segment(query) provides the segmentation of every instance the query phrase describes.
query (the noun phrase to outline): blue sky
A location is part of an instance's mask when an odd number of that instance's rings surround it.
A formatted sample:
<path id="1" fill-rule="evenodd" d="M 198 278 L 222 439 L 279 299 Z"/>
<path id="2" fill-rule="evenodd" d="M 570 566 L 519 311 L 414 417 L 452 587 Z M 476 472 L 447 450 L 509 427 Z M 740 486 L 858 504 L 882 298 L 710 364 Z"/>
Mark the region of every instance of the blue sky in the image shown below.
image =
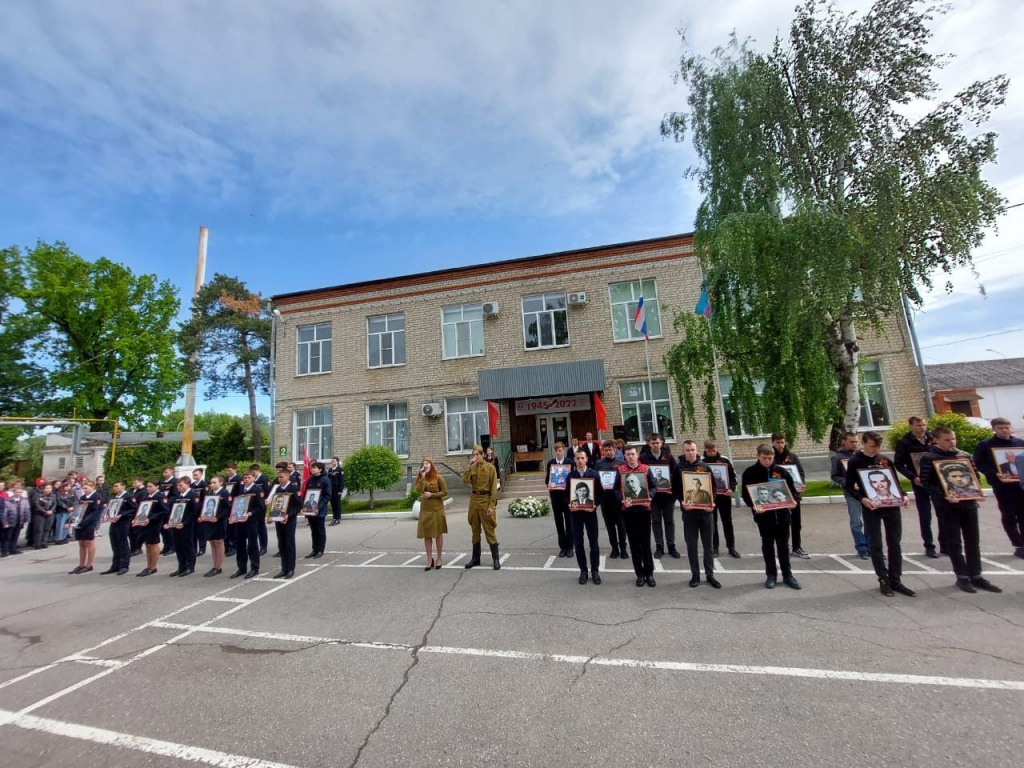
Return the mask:
<path id="1" fill-rule="evenodd" d="M 198 225 L 211 228 L 208 271 L 240 276 L 264 295 L 373 278 L 691 231 L 697 191 L 681 174 L 693 158 L 691 147 L 662 140 L 657 129 L 664 112 L 685 108 L 685 92 L 671 78 L 682 49 L 676 29 L 687 28 L 697 52 L 707 53 L 734 29 L 767 45 L 777 31 L 787 31 L 794 2 L 733 0 L 698 10 L 689 1 L 626 3 L 617 0 L 374 2 L 267 0 L 261 2 L 6 0 L 0 7 L 0 164 L 5 193 L 0 212 L 0 243 L 21 245 L 60 239 L 86 258 L 110 257 L 139 271 L 158 272 L 190 292 Z M 955 292 L 931 295 L 917 321 L 928 363 L 1024 354 L 1023 321 L 1015 305 L 1024 285 L 1024 211 L 1013 209 L 978 251 L 978 277 L 965 270 L 951 276 Z M 1011 75 L 1011 98 L 990 125 L 1000 134 L 1000 163 L 987 174 L 1011 203 L 1024 202 L 1024 82 L 1017 30 L 1024 28 L 1024 11 L 1016 0 L 958 1 L 936 26 L 934 49 L 958 55 L 939 80 L 950 90 L 998 72 Z M 239 411 L 245 403 L 241 396 L 215 405 Z M 845 0 L 839 7 L 862 10 L 868 3 Z"/>

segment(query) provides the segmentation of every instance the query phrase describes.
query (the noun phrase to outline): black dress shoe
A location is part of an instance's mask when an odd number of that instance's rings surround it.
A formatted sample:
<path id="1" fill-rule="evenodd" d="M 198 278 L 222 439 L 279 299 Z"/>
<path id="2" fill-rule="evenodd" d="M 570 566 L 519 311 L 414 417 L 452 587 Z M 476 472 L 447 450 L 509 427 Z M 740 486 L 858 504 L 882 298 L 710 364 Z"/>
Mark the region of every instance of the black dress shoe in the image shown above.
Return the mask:
<path id="1" fill-rule="evenodd" d="M 146 568 L 135 575 L 138 577 L 145 577 L 151 574 L 152 572 L 150 569 Z"/>
<path id="2" fill-rule="evenodd" d="M 931 548 L 926 548 L 925 556 L 932 559 L 938 559 L 939 555 L 934 547 L 929 547 Z"/>
<path id="3" fill-rule="evenodd" d="M 636 578 L 635 583 L 636 583 L 636 587 L 642 587 L 645 585 L 646 581 L 645 577 L 640 576 Z"/>
<path id="4" fill-rule="evenodd" d="M 314 552 L 313 557 L 314 559 L 318 559 L 322 557 L 324 553 L 321 551 L 319 551 L 315 553 Z"/>
<path id="5" fill-rule="evenodd" d="M 130 551 L 130 556 L 134 557 L 136 556 L 140 556 L 143 554 L 142 550 L 138 549 Z"/>
<path id="6" fill-rule="evenodd" d="M 126 568 L 122 568 L 117 571 L 117 575 L 124 575 L 128 573 L 130 569 Z"/>
<path id="7" fill-rule="evenodd" d="M 168 575 L 172 578 L 180 576 L 183 571 L 179 569 L 175 571 Z"/>
<path id="8" fill-rule="evenodd" d="M 620 559 L 627 560 L 625 559 L 630 559 L 630 557 L 626 549 L 622 548 L 619 555 Z"/>
<path id="9" fill-rule="evenodd" d="M 646 579 L 646 585 L 649 587 L 656 587 L 657 584 L 655 578 L 652 576 L 648 576 Z"/>
<path id="10" fill-rule="evenodd" d="M 993 584 L 984 578 L 971 579 L 971 583 L 978 589 L 994 593 L 1001 593 L 1003 590 L 999 587 Z"/>
<path id="11" fill-rule="evenodd" d="M 715 558 L 719 557 L 719 550 L 717 547 L 713 549 L 713 553 L 712 553 Z"/>
<path id="12" fill-rule="evenodd" d="M 617 547 L 613 547 L 609 555 L 609 559 L 618 559 L 619 557 L 619 551 Z"/>
<path id="13" fill-rule="evenodd" d="M 250 579 L 256 577 L 259 573 L 259 569 L 253 569 L 244 575 L 244 579 Z"/>
<path id="14" fill-rule="evenodd" d="M 304 559 L 310 559 L 315 557 L 316 553 L 315 552 L 311 552 L 304 556 Z"/>
<path id="15" fill-rule="evenodd" d="M 588 575 L 586 572 L 582 572 L 579 577 L 578 582 L 581 585 L 585 585 L 588 581 Z"/>
<path id="16" fill-rule="evenodd" d="M 117 573 L 118 569 L 113 567 L 111 567 L 104 571 L 100 572 L 100 575 L 104 575 L 113 574 Z"/>
<path id="17" fill-rule="evenodd" d="M 731 548 L 728 550 L 728 554 L 732 557 L 738 559 L 742 558 L 740 554 L 735 548 Z"/>
<path id="18" fill-rule="evenodd" d="M 338 520 L 332 520 L 330 523 L 331 526 L 338 525 L 342 521 Z"/>
<path id="19" fill-rule="evenodd" d="M 189 568 L 184 570 L 179 574 L 179 577 L 185 577 L 194 574 L 194 570 L 193 568 Z"/>
<path id="20" fill-rule="evenodd" d="M 965 579 L 957 579 L 957 586 L 961 591 L 972 594 L 977 592 L 977 588 L 973 585 L 969 579 L 963 578 Z"/>
<path id="21" fill-rule="evenodd" d="M 246 575 L 246 571 L 243 569 L 239 569 L 229 577 L 232 579 L 242 577 Z"/>
<path id="22" fill-rule="evenodd" d="M 595 570 L 592 572 L 591 577 L 593 584 L 598 585 L 602 584 L 602 580 L 599 572 Z"/>
<path id="23" fill-rule="evenodd" d="M 698 587 L 700 583 L 700 576 L 693 575 L 689 581 L 689 587 L 694 588 Z"/>
<path id="24" fill-rule="evenodd" d="M 205 577 L 212 577 L 221 574 L 222 570 L 220 569 L 211 568 L 208 572 L 203 575 Z"/>
<path id="25" fill-rule="evenodd" d="M 774 589 L 777 582 L 777 578 L 773 576 L 766 577 L 765 585 L 766 589 Z"/>
<path id="26" fill-rule="evenodd" d="M 573 557 L 574 555 L 574 549 L 570 547 L 566 551 L 566 557 Z"/>
<path id="27" fill-rule="evenodd" d="M 681 554 L 677 549 L 673 548 L 669 550 L 669 554 L 672 558 L 679 559 L 681 558 Z"/>
<path id="28" fill-rule="evenodd" d="M 798 581 L 794 577 L 790 576 L 788 577 L 784 577 L 783 581 L 786 585 L 795 590 L 801 590 L 802 588 Z"/>
<path id="29" fill-rule="evenodd" d="M 905 585 L 901 582 L 891 582 L 891 587 L 894 591 L 909 597 L 915 597 L 917 593 Z"/>
<path id="30" fill-rule="evenodd" d="M 290 579 L 294 576 L 294 572 L 292 571 L 288 571 L 288 572 L 284 574 L 283 578 L 286 579 Z"/>
<path id="31" fill-rule="evenodd" d="M 267 551 L 268 551 L 266 547 L 262 547 L 259 551 L 259 555 L 264 557 L 267 553 Z"/>
<path id="32" fill-rule="evenodd" d="M 276 558 L 280 558 L 281 556 L 280 552 L 277 552 L 271 557 Z M 263 554 L 262 552 L 261 554 Z"/>
<path id="33" fill-rule="evenodd" d="M 653 558 L 658 559 L 662 558 L 664 554 L 664 550 L 660 547 L 657 547 L 653 554 Z"/>
<path id="34" fill-rule="evenodd" d="M 708 584 L 715 589 L 721 589 L 721 584 L 715 577 L 708 575 L 705 580 Z"/>
<path id="35" fill-rule="evenodd" d="M 282 570 L 273 576 L 274 579 L 280 579 L 284 577 L 286 572 Z"/>

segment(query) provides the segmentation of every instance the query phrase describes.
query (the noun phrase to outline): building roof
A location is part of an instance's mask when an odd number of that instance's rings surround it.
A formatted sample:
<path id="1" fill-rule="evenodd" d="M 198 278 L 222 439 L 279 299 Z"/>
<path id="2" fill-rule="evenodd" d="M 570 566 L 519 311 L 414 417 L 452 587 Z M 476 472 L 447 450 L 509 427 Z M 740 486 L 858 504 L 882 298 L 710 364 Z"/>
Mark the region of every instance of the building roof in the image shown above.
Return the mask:
<path id="1" fill-rule="evenodd" d="M 692 233 L 685 233 L 654 238 L 551 253 L 444 269 L 412 274 L 394 276 L 332 286 L 314 288 L 301 291 L 273 295 L 270 300 L 277 302 L 284 300 L 294 300 L 321 294 L 379 287 L 393 282 L 422 280 L 434 277 L 445 277 L 478 271 L 482 268 L 492 270 L 551 259 L 566 259 L 591 254 L 613 255 L 617 252 L 629 252 L 648 249 L 653 246 L 668 247 L 674 243 L 682 245 L 682 241 L 692 241 Z"/>
<path id="2" fill-rule="evenodd" d="M 929 389 L 933 392 L 955 389 L 1024 385 L 1024 358 L 1009 358 L 966 362 L 929 365 L 925 366 Z"/>

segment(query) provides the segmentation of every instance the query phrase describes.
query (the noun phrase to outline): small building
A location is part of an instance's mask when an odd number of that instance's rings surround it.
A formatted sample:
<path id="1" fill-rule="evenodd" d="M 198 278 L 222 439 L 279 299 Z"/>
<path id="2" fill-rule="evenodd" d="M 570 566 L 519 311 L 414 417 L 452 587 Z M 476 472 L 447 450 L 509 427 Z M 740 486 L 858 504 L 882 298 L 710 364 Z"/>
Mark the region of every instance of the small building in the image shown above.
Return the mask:
<path id="1" fill-rule="evenodd" d="M 987 420 L 1000 416 L 1009 419 L 1016 429 L 1024 429 L 1024 358 L 1010 358 L 956 363 L 938 364 L 925 366 L 935 413 L 957 412 L 970 417 L 977 417 Z"/>
<path id="2" fill-rule="evenodd" d="M 51 480 L 63 478 L 72 470 L 91 478 L 105 474 L 108 465 L 107 456 L 113 442 L 113 435 L 108 432 L 82 432 L 78 453 L 73 452 L 72 438 L 69 433 L 52 432 L 45 435 L 45 443 L 42 449 L 42 477 Z M 153 441 L 181 443 L 182 432 L 120 432 L 117 437 L 117 448 L 139 447 Z M 193 441 L 198 442 L 209 439 L 209 432 L 194 432 Z"/>

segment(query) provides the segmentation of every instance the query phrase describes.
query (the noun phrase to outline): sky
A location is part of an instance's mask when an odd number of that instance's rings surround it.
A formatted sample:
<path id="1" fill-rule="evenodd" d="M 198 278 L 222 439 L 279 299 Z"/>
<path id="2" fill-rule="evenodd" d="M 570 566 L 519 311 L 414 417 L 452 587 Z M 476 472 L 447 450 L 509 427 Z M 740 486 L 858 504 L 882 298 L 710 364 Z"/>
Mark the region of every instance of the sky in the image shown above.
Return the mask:
<path id="1" fill-rule="evenodd" d="M 662 139 L 658 128 L 664 113 L 686 109 L 686 91 L 672 76 L 685 50 L 708 54 L 734 31 L 766 49 L 777 33 L 787 34 L 794 0 L 726 0 L 718 5 L 662 0 L 628 3 L 617 0 L 464 0 L 360 2 L 349 0 L 175 0 L 5 0 L 0 6 L 0 243 L 25 246 L 61 239 L 86 259 L 105 257 L 169 278 L 187 297 L 192 287 L 198 226 L 210 227 L 208 270 L 240 277 L 263 295 L 675 234 L 692 231 L 699 193 L 683 173 L 696 159 L 691 146 Z M 926 364 L 1024 355 L 1024 318 L 1016 307 L 1024 281 L 1024 205 L 1010 209 L 975 253 L 976 275 L 967 269 L 939 278 L 915 319 Z M 1024 203 L 1024 62 L 1017 33 L 1024 25 L 1024 5 L 1015 0 L 953 0 L 951 11 L 934 23 L 933 51 L 956 55 L 938 77 L 946 95 L 994 73 L 1011 77 L 1010 97 L 987 126 L 999 134 L 999 161 L 985 174 L 1011 205 Z M 242 395 L 199 406 L 242 412 Z M 839 0 L 843 10 L 864 10 L 864 0 Z M 678 30 L 687 29 L 687 50 Z"/>

